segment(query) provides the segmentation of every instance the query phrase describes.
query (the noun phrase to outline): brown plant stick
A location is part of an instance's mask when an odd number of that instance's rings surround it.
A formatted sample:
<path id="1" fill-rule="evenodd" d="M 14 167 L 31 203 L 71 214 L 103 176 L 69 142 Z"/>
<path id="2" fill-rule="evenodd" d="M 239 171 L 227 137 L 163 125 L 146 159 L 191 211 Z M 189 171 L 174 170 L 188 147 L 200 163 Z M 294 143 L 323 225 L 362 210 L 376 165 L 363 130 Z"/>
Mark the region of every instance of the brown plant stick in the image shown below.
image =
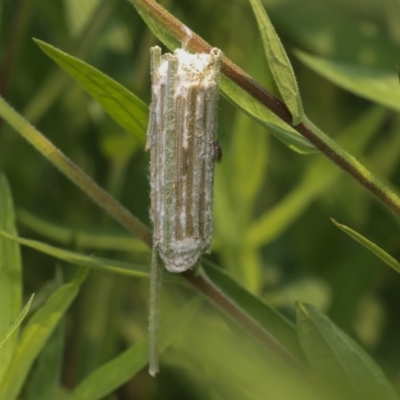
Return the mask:
<path id="1" fill-rule="evenodd" d="M 275 114 L 283 121 L 291 126 L 311 143 L 340 168 L 349 174 L 390 209 L 395 213 L 400 216 L 400 203 L 387 194 L 373 179 L 370 179 L 361 173 L 356 166 L 347 160 L 330 146 L 330 144 L 323 140 L 311 129 L 303 123 L 293 126 L 292 123 L 292 115 L 284 103 L 256 81 L 226 57 L 222 55 L 221 60 L 221 72 Z M 151 12 L 155 18 L 159 20 L 169 31 L 175 38 L 185 44 L 185 47 L 196 52 L 209 52 L 213 47 L 192 31 L 188 37 L 188 28 L 153 0 L 129 0 L 134 5 L 139 4 Z"/>

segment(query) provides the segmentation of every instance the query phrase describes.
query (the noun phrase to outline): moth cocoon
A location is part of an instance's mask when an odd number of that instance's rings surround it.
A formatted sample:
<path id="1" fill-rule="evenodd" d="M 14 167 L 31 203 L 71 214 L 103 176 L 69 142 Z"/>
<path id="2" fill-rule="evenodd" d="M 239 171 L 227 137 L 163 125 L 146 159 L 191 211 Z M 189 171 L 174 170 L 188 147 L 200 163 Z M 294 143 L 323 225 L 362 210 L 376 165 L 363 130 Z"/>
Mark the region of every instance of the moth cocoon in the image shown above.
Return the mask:
<path id="1" fill-rule="evenodd" d="M 217 119 L 216 120 L 221 50 L 214 48 L 208 54 L 202 53 L 191 54 L 183 49 L 178 49 L 172 54 L 161 55 L 161 50 L 158 46 L 151 48 L 152 98 L 146 148 L 151 150 L 150 172 L 151 192 L 151 217 L 154 229 L 153 239 L 155 248 L 159 253 L 168 271 L 178 273 L 191 268 L 203 253 L 209 251 L 212 235 L 212 211 L 215 150 Z"/>

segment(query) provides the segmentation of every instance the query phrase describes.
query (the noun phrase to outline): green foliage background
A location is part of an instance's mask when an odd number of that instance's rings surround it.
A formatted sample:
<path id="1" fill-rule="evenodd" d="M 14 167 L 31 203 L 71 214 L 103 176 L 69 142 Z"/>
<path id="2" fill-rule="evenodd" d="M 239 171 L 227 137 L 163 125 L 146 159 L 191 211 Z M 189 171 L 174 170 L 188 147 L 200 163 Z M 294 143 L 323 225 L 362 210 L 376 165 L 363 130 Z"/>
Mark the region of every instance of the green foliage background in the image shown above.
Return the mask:
<path id="1" fill-rule="evenodd" d="M 319 154 L 301 155 L 292 151 L 268 133 L 266 129 L 222 98 L 219 113 L 219 135 L 224 154 L 222 163 L 216 167 L 214 219 L 215 235 L 211 259 L 243 286 L 294 322 L 296 301 L 313 304 L 366 349 L 396 388 L 400 389 L 399 275 L 331 223 L 331 217 L 363 234 L 396 258 L 400 257 L 399 219 L 378 204 L 367 192 Z M 1 2 L 0 71 L 0 94 L 86 172 L 150 227 L 149 215 L 148 154 L 144 153 L 143 137 L 123 131 L 100 106 L 43 53 L 31 37 L 38 38 L 83 60 L 116 80 L 148 104 L 150 98 L 149 47 L 158 43 L 131 4 L 120 0 L 23 0 Z M 372 0 L 264 0 L 264 4 L 292 62 L 308 117 L 381 177 L 398 187 L 400 142 L 400 89 L 395 70 L 400 58 L 400 6 L 397 0 L 376 1 Z M 286 383 L 300 378 L 276 370 L 274 356 L 209 304 L 191 300 L 196 293 L 174 277 L 165 277 L 162 301 L 162 319 L 171 344 L 161 356 L 161 374 L 154 381 L 138 361 L 137 372 L 129 360 L 142 360 L 146 352 L 139 347 L 124 362 L 128 382 L 105 399 L 250 399 L 298 397 L 300 382 L 294 391 Z M 131 345 L 142 343 L 147 334 L 148 279 L 92 269 L 59 327 L 53 333 L 29 374 L 20 399 L 88 399 L 85 394 L 67 397 L 83 379 Z M 4 172 L 13 195 L 19 235 L 89 255 L 131 263 L 144 271 L 150 260 L 150 250 L 125 232 L 11 129 L 4 120 L 0 125 L 0 171 Z M 159 3 L 275 94 L 279 95 L 265 59 L 261 38 L 249 2 L 242 0 L 199 1 L 165 0 Z M 51 300 L 57 287 L 70 292 L 71 302 L 81 276 L 65 287 L 75 275 L 77 267 L 25 247 L 22 251 L 24 305 L 34 291 L 36 295 L 28 316 Z M 278 381 L 276 392 L 266 387 L 270 380 Z M 90 384 L 101 386 L 101 375 Z"/>

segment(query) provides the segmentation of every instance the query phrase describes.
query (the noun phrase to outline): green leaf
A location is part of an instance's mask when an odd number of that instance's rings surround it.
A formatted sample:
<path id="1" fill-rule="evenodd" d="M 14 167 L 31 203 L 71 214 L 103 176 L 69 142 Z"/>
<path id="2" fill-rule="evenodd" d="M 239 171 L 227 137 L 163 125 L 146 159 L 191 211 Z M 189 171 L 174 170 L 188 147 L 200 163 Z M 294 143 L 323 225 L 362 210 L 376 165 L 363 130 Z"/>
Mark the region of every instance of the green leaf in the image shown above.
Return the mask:
<path id="1" fill-rule="evenodd" d="M 287 364 L 278 356 L 272 353 L 256 341 L 252 340 L 247 332 L 241 332 L 218 316 L 208 313 L 206 318 L 194 318 L 188 326 L 184 334 L 177 337 L 174 343 L 174 351 L 164 355 L 172 360 L 169 364 L 175 365 L 178 359 L 180 369 L 191 383 L 195 385 L 193 393 L 200 393 L 199 399 L 228 400 L 333 400 L 318 388 L 314 379 L 310 379 L 310 373 L 306 366 L 294 369 L 292 364 Z"/>
<path id="2" fill-rule="evenodd" d="M 315 152 L 314 146 L 312 145 L 290 126 L 285 123 L 272 112 L 256 100 L 227 77 L 222 74 L 220 82 L 220 88 L 227 99 L 260 123 L 279 139 L 293 150 L 302 153 L 308 153 Z M 170 14 L 158 4 L 151 1 L 144 2 L 137 0 L 129 0 L 135 7 L 142 18 L 155 35 L 160 40 L 172 51 L 181 46 L 181 42 L 176 37 L 170 27 L 172 24 L 176 30 L 177 26 L 186 31 L 189 29 Z M 161 12 L 157 16 L 154 12 L 155 7 Z M 169 24 L 166 20 L 174 22 Z M 158 16 L 162 14 L 162 18 Z"/>
<path id="3" fill-rule="evenodd" d="M 141 143 L 144 143 L 148 120 L 148 108 L 142 101 L 121 85 L 95 68 L 76 58 L 42 41 L 35 39 L 35 41 L 42 50 L 77 81 L 93 98 L 99 102 L 107 113 L 124 129 L 129 132 L 134 134 Z"/>
<path id="4" fill-rule="evenodd" d="M 87 273 L 87 269 L 82 269 L 77 274 L 73 281 L 60 287 L 50 296 L 46 302 L 30 319 L 22 331 L 18 346 L 0 387 L 0 399 L 15 400 L 19 393 L 33 363 L 44 346 L 60 320 L 78 293 L 80 286 L 86 277 Z"/>
<path id="5" fill-rule="evenodd" d="M 71 227 L 66 227 L 46 220 L 24 209 L 17 209 L 17 220 L 19 224 L 49 239 L 68 245 L 72 244 L 78 248 L 89 248 L 92 250 L 102 250 L 125 251 L 135 253 L 150 253 L 149 248 L 140 240 L 122 232 L 121 234 L 117 233 L 109 233 L 97 230 L 83 230 Z"/>
<path id="6" fill-rule="evenodd" d="M 225 76 L 221 76 L 220 87 L 223 93 L 228 100 L 238 107 L 248 115 L 253 118 L 268 130 L 268 131 L 294 151 L 299 153 L 308 154 L 316 152 L 315 148 L 297 132 L 291 127 L 285 123 L 271 111 L 255 99 L 231 80 Z"/>
<path id="7" fill-rule="evenodd" d="M 30 298 L 15 320 L 12 323 L 4 333 L 0 334 L 0 348 L 2 347 L 7 340 L 17 328 L 18 328 L 28 312 L 35 294 L 32 294 Z"/>
<path id="8" fill-rule="evenodd" d="M 297 320 L 299 339 L 304 352 L 314 373 L 336 389 L 341 394 L 353 399 L 376 400 L 394 400 L 398 398 L 393 388 L 380 369 L 358 344 L 337 327 L 324 315 L 311 305 L 303 304 L 297 304 Z"/>
<path id="9" fill-rule="evenodd" d="M 249 0 L 257 21 L 258 26 L 262 39 L 266 56 L 270 69 L 280 93 L 286 105 L 292 114 L 293 126 L 302 122 L 304 116 L 304 112 L 300 94 L 296 78 L 292 66 L 284 48 L 260 0 Z"/>
<path id="10" fill-rule="evenodd" d="M 38 358 L 36 367 L 33 371 L 29 384 L 29 393 L 26 399 L 29 400 L 35 400 L 39 399 L 44 400 L 53 400 L 57 398 L 56 395 L 59 386 L 62 369 L 64 347 L 63 342 L 64 335 L 63 334 L 64 325 L 60 324 L 55 330 L 47 342 L 43 350 Z"/>
<path id="11" fill-rule="evenodd" d="M 19 245 L 4 238 L 0 238 L 0 333 L 5 332 L 15 321 L 20 315 L 22 299 L 21 259 Z M 9 186 L 4 175 L 0 173 L 0 229 L 12 235 L 16 235 L 15 218 L 12 198 Z M 13 356 L 17 342 L 19 328 L 18 323 L 14 328 L 14 334 L 5 342 L 0 350 L 0 384 L 4 375 Z"/>
<path id="12" fill-rule="evenodd" d="M 29 380 L 29 391 L 25 400 L 52 400 L 56 399 L 56 395 L 60 382 L 63 363 L 64 343 L 64 325 L 59 323 L 50 337 L 47 341 L 43 349 L 39 355 Z"/>
<path id="13" fill-rule="evenodd" d="M 335 84 L 355 94 L 388 107 L 396 111 L 400 111 L 400 90 L 398 90 L 398 78 L 395 71 L 344 63 L 325 59 L 313 56 L 300 51 L 296 51 L 297 57 L 306 65 Z"/>
<path id="14" fill-rule="evenodd" d="M 93 400 L 100 399 L 109 394 L 124 383 L 128 381 L 147 365 L 148 361 L 148 341 L 146 340 L 130 347 L 121 354 L 97 369 L 81 382 L 67 398 L 67 400 Z M 201 297 L 197 297 L 187 304 L 165 328 L 162 332 L 159 345 L 160 352 L 162 352 L 173 342 L 175 337 L 182 332 L 184 328 L 192 319 L 198 310 L 202 302 Z"/>
<path id="15" fill-rule="evenodd" d="M 298 340 L 295 326 L 275 310 L 264 303 L 241 286 L 222 270 L 208 263 L 203 262 L 202 269 L 207 279 L 209 279 L 227 299 L 246 314 L 248 318 L 254 322 L 263 332 L 277 342 L 296 358 L 302 361 L 303 355 Z"/>
<path id="16" fill-rule="evenodd" d="M 400 263 L 381 248 L 357 232 L 346 226 L 339 223 L 335 220 L 331 219 L 334 224 L 340 229 L 347 234 L 374 254 L 379 258 L 386 264 L 400 274 Z"/>
<path id="17" fill-rule="evenodd" d="M 148 275 L 148 266 L 140 265 L 98 257 L 91 256 L 58 248 L 38 241 L 26 239 L 7 234 L 0 230 L 0 236 L 6 237 L 21 244 L 52 256 L 58 259 L 74 264 L 90 268 L 96 268 L 115 273 L 124 274 L 131 276 L 143 277 Z"/>

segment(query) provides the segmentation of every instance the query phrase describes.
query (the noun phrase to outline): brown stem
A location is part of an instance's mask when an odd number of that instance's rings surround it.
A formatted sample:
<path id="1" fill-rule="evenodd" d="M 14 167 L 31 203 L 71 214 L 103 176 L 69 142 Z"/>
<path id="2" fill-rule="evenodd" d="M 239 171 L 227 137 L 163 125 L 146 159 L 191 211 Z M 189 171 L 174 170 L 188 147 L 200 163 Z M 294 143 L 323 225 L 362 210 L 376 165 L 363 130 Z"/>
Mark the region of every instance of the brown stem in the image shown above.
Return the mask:
<path id="1" fill-rule="evenodd" d="M 295 126 L 292 125 L 292 115 L 284 103 L 227 58 L 224 55 L 221 59 L 221 72 L 266 107 L 276 114 L 280 119 L 292 127 L 339 167 L 350 175 L 390 209 L 400 216 L 400 203 L 383 190 L 376 181 L 360 171 L 356 165 L 341 155 L 330 145 L 329 141 L 322 140 L 320 136 L 309 127 L 302 123 Z M 159 5 L 152 0 L 130 0 L 135 6 L 140 4 L 140 8 L 146 8 L 149 13 L 178 41 L 184 42 L 186 47 L 193 51 L 200 52 L 209 52 L 213 47 L 192 31 L 190 36 L 188 36 L 188 28 Z"/>
<path id="2" fill-rule="evenodd" d="M 199 274 L 190 269 L 180 274 L 187 280 L 187 281 L 207 298 L 213 302 L 218 308 L 233 319 L 240 326 L 247 332 L 248 332 L 272 352 L 287 362 L 294 367 L 305 372 L 304 366 L 278 342 L 272 337 L 256 323 L 233 302 L 226 296 L 203 274 Z"/>

